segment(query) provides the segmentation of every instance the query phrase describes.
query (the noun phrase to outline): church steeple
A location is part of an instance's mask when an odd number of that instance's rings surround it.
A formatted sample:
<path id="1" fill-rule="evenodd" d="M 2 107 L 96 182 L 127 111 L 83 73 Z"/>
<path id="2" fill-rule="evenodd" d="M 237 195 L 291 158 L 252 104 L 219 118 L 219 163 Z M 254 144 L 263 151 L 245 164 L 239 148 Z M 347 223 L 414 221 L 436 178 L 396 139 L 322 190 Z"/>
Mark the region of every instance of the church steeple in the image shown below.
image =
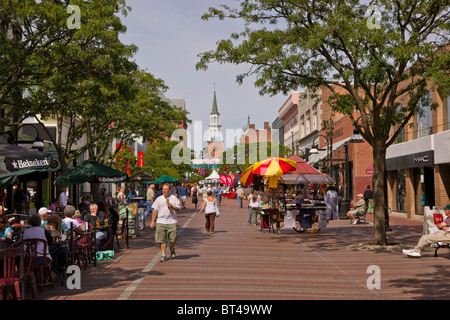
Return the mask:
<path id="1" fill-rule="evenodd" d="M 212 112 L 211 111 L 210 115 L 220 115 L 220 112 L 219 114 L 218 109 L 216 95 L 216 91 L 214 91 L 213 105 Z"/>
<path id="2" fill-rule="evenodd" d="M 214 90 L 213 104 L 212 111 L 210 114 L 209 132 L 209 136 L 208 141 L 223 141 L 222 131 L 221 127 L 220 114 L 218 110 L 217 104 L 216 91 Z"/>

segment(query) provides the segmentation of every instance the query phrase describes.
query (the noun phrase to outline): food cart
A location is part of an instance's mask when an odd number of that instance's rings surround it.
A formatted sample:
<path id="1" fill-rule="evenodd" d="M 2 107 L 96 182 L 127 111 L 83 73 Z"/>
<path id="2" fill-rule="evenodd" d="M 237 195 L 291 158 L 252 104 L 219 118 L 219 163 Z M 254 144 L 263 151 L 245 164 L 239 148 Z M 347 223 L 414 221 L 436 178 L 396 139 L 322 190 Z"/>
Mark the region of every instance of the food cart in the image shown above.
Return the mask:
<path id="1" fill-rule="evenodd" d="M 287 228 L 291 227 L 297 232 L 301 233 L 305 232 L 312 233 L 317 233 L 323 228 L 327 228 L 326 211 L 327 207 L 323 198 L 319 199 L 313 196 L 310 192 L 315 190 L 308 189 L 306 185 L 323 184 L 333 184 L 334 182 L 332 178 L 326 175 L 320 174 L 287 174 L 280 177 L 277 187 L 273 185 L 265 195 L 265 201 L 262 206 L 261 211 L 262 215 L 261 222 L 261 231 L 266 227 L 270 231 L 281 233 L 280 229 L 284 227 Z M 295 186 L 300 185 L 305 185 L 303 190 L 296 190 L 291 188 L 297 192 L 289 194 L 287 191 L 289 185 Z"/>

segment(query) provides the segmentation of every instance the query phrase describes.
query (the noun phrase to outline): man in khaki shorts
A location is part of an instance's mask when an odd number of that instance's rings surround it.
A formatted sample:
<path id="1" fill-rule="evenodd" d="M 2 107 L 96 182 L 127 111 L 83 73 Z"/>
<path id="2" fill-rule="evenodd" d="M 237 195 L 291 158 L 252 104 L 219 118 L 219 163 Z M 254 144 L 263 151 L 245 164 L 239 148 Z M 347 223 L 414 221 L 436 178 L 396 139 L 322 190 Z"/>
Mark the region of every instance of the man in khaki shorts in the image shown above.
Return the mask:
<path id="1" fill-rule="evenodd" d="M 152 214 L 151 228 L 155 228 L 155 242 L 160 243 L 160 247 L 162 255 L 160 261 L 161 262 L 167 261 L 166 254 L 166 241 L 168 240 L 170 243 L 171 258 L 175 258 L 175 246 L 177 238 L 177 217 L 176 212 L 180 210 L 180 202 L 177 197 L 171 194 L 171 188 L 169 184 L 164 184 L 162 189 L 163 195 L 158 197 L 154 202 L 152 206 L 153 211 Z"/>

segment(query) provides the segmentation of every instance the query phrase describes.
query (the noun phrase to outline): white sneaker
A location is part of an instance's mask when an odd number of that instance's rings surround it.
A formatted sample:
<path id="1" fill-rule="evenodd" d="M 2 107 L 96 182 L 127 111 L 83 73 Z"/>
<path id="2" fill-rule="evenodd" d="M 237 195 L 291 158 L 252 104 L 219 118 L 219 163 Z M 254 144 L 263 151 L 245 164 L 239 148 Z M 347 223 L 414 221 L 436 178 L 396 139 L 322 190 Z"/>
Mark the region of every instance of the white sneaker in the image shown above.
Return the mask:
<path id="1" fill-rule="evenodd" d="M 358 220 L 356 220 L 351 224 L 354 225 L 358 224 Z"/>
<path id="2" fill-rule="evenodd" d="M 420 259 L 421 255 L 421 254 L 413 250 L 404 250 L 406 249 L 402 250 L 404 254 L 410 257 L 419 257 Z"/>

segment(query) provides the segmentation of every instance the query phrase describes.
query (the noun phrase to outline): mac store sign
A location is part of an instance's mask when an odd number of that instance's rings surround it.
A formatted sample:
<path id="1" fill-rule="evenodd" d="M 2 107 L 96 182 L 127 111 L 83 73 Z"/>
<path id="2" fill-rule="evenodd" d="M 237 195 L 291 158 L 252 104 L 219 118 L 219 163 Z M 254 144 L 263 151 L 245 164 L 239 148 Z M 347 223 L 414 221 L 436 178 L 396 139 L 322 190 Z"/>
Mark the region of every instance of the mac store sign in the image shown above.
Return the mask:
<path id="1" fill-rule="evenodd" d="M 409 168 L 416 168 L 428 166 L 432 166 L 435 164 L 434 159 L 434 153 L 433 149 L 428 151 L 420 152 L 412 154 L 399 156 L 386 159 L 386 170 L 388 171 L 395 170 L 399 170 Z"/>

